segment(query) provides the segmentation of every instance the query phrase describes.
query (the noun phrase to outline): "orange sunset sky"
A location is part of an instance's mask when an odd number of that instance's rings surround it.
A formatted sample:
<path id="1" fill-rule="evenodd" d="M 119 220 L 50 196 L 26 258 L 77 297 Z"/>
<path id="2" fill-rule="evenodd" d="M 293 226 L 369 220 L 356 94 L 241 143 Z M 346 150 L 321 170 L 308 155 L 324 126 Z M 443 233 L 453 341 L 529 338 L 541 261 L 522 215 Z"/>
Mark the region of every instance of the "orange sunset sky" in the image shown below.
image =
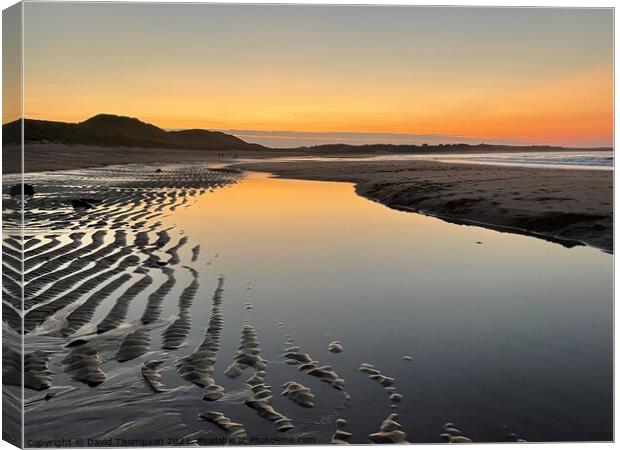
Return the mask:
<path id="1" fill-rule="evenodd" d="M 167 129 L 194 128 L 272 132 L 305 132 L 309 136 L 341 132 L 363 133 L 359 143 L 389 140 L 389 134 L 424 135 L 487 142 L 592 146 L 613 145 L 613 106 L 612 9 L 573 9 L 292 6 L 26 3 L 24 13 L 24 116 L 31 118 L 77 122 L 102 112 L 133 116 Z M 14 120 L 20 113 L 8 113 L 3 120 Z M 381 133 L 384 138 L 371 137 L 368 133 Z"/>

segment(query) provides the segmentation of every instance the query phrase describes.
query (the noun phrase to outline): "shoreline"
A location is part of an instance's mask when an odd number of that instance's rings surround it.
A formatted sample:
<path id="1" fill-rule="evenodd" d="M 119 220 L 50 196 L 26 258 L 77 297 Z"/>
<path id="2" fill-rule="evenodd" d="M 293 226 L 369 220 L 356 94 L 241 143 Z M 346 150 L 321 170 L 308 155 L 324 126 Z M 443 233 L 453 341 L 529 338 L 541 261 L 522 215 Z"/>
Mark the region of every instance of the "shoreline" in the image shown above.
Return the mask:
<path id="1" fill-rule="evenodd" d="M 71 145 L 55 143 L 26 143 L 24 147 L 25 157 L 25 173 L 35 172 L 84 169 L 122 164 L 160 164 L 206 162 L 215 162 L 238 163 L 235 161 L 245 159 L 268 160 L 274 158 L 300 157 L 307 158 L 340 158 L 351 162 L 358 158 L 365 158 L 406 155 L 419 156 L 428 156 L 431 161 L 438 157 L 454 158 L 460 155 L 491 154 L 537 153 L 541 150 L 518 150 L 512 147 L 496 149 L 466 149 L 452 150 L 448 149 L 433 153 L 423 150 L 405 152 L 401 151 L 367 151 L 362 147 L 357 152 L 331 151 L 316 152 L 306 148 L 293 149 L 277 148 L 266 148 L 262 150 L 231 150 L 219 152 L 196 149 L 169 149 L 154 147 L 106 147 L 82 144 Z M 22 156 L 20 144 L 4 144 L 2 151 L 2 170 L 5 175 L 21 173 Z M 606 152 L 614 149 L 602 148 L 578 148 L 556 149 L 552 148 L 543 150 L 548 153 L 577 152 L 583 151 L 594 152 Z M 486 165 L 482 162 L 468 162 L 468 164 Z M 452 164 L 461 164 L 461 162 L 437 161 Z"/>
<path id="2" fill-rule="evenodd" d="M 458 225 L 480 227 L 504 233 L 516 234 L 526 236 L 533 237 L 561 245 L 567 248 L 571 248 L 579 246 L 589 246 L 601 250 L 605 253 L 614 254 L 610 251 L 592 246 L 582 241 L 569 239 L 565 239 L 539 233 L 520 228 L 497 225 L 490 223 L 444 215 L 400 205 L 393 205 L 387 204 L 376 198 L 366 197 L 360 194 L 357 194 L 371 201 L 375 202 L 396 210 L 420 214 L 426 216 L 436 218 L 440 220 Z"/>
<path id="3" fill-rule="evenodd" d="M 340 181 L 353 183 L 356 194 L 394 209 L 423 214 L 456 224 L 475 226 L 539 238 L 571 248 L 577 246 L 589 246 L 613 255 L 613 172 L 507 166 L 475 165 L 426 161 L 388 162 L 338 162 L 234 163 L 233 166 L 241 169 L 272 173 L 274 177 L 326 181 Z"/>
<path id="4" fill-rule="evenodd" d="M 557 243 L 569 248 L 584 245 L 593 247 L 613 254 L 613 170 L 607 171 L 580 169 L 472 164 L 431 160 L 360 161 L 356 160 L 318 161 L 274 161 L 270 159 L 285 156 L 308 156 L 278 153 L 239 152 L 219 156 L 194 150 L 170 152 L 153 149 L 103 148 L 80 146 L 71 147 L 54 144 L 26 146 L 26 151 L 31 151 L 26 173 L 45 171 L 68 170 L 130 164 L 216 163 L 225 166 L 271 173 L 276 177 L 325 181 L 343 181 L 353 183 L 358 195 L 394 209 L 432 216 L 455 224 L 478 226 L 504 232 L 526 235 Z M 16 170 L 15 158 L 5 158 L 3 169 L 5 175 L 20 173 Z M 4 147 L 4 153 L 14 157 L 16 148 Z M 251 163 L 243 159 L 254 159 Z"/>

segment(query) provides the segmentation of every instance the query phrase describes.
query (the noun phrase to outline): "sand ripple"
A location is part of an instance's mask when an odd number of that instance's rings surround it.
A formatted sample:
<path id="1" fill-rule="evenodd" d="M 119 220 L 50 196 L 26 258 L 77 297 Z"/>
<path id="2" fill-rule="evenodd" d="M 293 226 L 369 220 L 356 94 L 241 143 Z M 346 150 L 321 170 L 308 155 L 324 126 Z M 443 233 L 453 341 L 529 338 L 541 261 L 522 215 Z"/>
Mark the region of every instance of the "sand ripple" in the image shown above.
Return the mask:
<path id="1" fill-rule="evenodd" d="M 221 413 L 214 411 L 210 411 L 201 414 L 200 417 L 216 425 L 227 433 L 231 444 L 245 444 L 247 440 L 247 433 L 242 424 L 233 422 Z"/>
<path id="2" fill-rule="evenodd" d="M 220 276 L 217 287 L 214 293 L 212 309 L 208 327 L 203 342 L 192 354 L 180 359 L 177 363 L 177 367 L 180 375 L 186 380 L 204 388 L 204 400 L 216 400 L 222 397 L 224 389 L 215 383 L 214 376 L 214 367 L 216 360 L 216 354 L 219 348 L 221 332 L 223 324 L 221 312 L 221 306 L 224 284 L 224 278 Z"/>
<path id="3" fill-rule="evenodd" d="M 39 391 L 51 387 L 51 372 L 48 367 L 50 355 L 42 351 L 36 351 L 24 355 L 24 362 L 23 382 L 25 387 Z M 3 376 L 3 384 L 13 385 L 18 387 L 22 385 L 22 361 L 21 354 L 13 350 L 7 346 L 3 346 L 2 355 L 3 366 L 2 370 Z"/>
<path id="4" fill-rule="evenodd" d="M 183 291 L 179 299 L 179 310 L 178 317 L 163 333 L 163 340 L 162 349 L 176 349 L 180 347 L 184 344 L 185 340 L 191 329 L 191 320 L 190 309 L 199 287 L 199 282 L 195 277 L 190 284 Z"/>
<path id="5" fill-rule="evenodd" d="M 164 385 L 160 374 L 158 368 L 162 363 L 164 361 L 151 360 L 144 363 L 141 370 L 142 374 L 146 381 L 154 392 L 159 393 L 164 392 L 166 389 Z"/>
<path id="6" fill-rule="evenodd" d="M 306 408 L 310 408 L 314 407 L 314 396 L 309 388 L 306 387 L 301 384 L 294 381 L 289 381 L 283 385 L 284 390 L 282 393 L 282 395 L 288 398 L 292 401 L 298 405 Z"/>
<path id="7" fill-rule="evenodd" d="M 278 431 L 282 432 L 287 431 L 293 428 L 292 420 L 281 413 L 275 410 L 271 404 L 271 393 L 270 386 L 266 385 L 264 378 L 266 372 L 259 370 L 246 382 L 249 389 L 249 398 L 245 401 L 246 405 L 255 410 L 259 416 L 275 424 Z"/>
<path id="8" fill-rule="evenodd" d="M 369 436 L 369 440 L 373 443 L 381 444 L 400 443 L 407 443 L 407 434 L 401 429 L 402 427 L 400 423 L 396 422 L 397 414 L 393 413 L 388 416 L 381 424 L 379 431 L 370 435 Z"/>
<path id="9" fill-rule="evenodd" d="M 71 350 L 69 354 L 62 361 L 65 366 L 65 371 L 70 374 L 73 378 L 86 384 L 92 387 L 100 384 L 105 380 L 106 375 L 101 368 L 101 358 L 97 349 L 92 345 L 87 343 L 79 345 Z"/>
<path id="10" fill-rule="evenodd" d="M 256 331 L 247 319 L 243 325 L 241 335 L 241 341 L 236 354 L 233 359 L 233 362 L 229 365 L 225 371 L 225 375 L 231 378 L 236 378 L 240 376 L 246 368 L 251 367 L 259 371 L 264 370 L 268 364 L 260 355 L 260 349 Z"/>
<path id="11" fill-rule="evenodd" d="M 450 443 L 472 443 L 472 440 L 467 437 L 463 436 L 461 431 L 454 425 L 454 423 L 449 422 L 443 425 L 443 432 L 440 436 L 446 440 Z"/>

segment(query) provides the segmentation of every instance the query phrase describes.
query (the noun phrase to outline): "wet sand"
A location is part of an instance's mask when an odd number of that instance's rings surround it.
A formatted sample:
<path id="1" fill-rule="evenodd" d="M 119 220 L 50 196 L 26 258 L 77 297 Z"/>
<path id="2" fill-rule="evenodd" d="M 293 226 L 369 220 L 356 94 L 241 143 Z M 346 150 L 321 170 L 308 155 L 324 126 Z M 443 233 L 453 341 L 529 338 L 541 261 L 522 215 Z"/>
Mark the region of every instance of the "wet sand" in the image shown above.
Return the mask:
<path id="1" fill-rule="evenodd" d="M 223 375 L 233 380 L 246 374 L 243 392 L 227 392 L 216 381 L 214 372 L 224 323 L 221 310 L 225 287 L 224 275 L 219 275 L 211 302 L 210 317 L 192 317 L 192 306 L 200 286 L 201 264 L 201 249 L 183 230 L 162 226 L 163 217 L 173 217 L 178 208 L 190 208 L 200 195 L 234 184 L 243 178 L 239 170 L 178 165 L 124 165 L 27 175 L 27 181 L 35 186 L 35 196 L 26 197 L 24 218 L 27 231 L 22 241 L 19 232 L 21 199 L 8 195 L 11 185 L 20 179 L 7 177 L 3 186 L 5 235 L 3 240 L 4 402 L 17 402 L 21 380 L 21 345 L 19 335 L 25 333 L 26 438 L 56 438 L 55 428 L 48 426 L 50 419 L 39 416 L 43 407 L 58 420 L 65 408 L 104 414 L 107 402 L 112 409 L 122 407 L 126 416 L 106 432 L 105 427 L 81 428 L 89 435 L 109 439 L 112 435 L 143 439 L 157 427 L 173 427 L 182 444 L 197 444 L 196 438 L 214 433 L 195 420 L 202 418 L 224 432 L 230 443 L 243 443 L 248 439 L 244 427 L 217 411 L 199 411 L 209 405 L 178 409 L 182 415 L 170 421 L 141 419 L 144 429 L 132 430 L 130 416 L 137 414 L 128 404 L 146 403 L 156 411 L 160 401 L 187 404 L 187 386 L 195 385 L 203 391 L 192 403 L 215 402 L 226 396 L 242 400 L 262 424 L 272 422 L 278 434 L 295 428 L 294 423 L 271 404 L 272 391 L 264 379 L 269 361 L 262 358 L 258 334 L 248 318 L 243 323 L 239 348 Z M 282 394 L 299 407 L 313 408 L 314 393 L 307 387 L 293 380 L 282 386 Z M 340 389 L 343 382 L 328 366 L 320 367 L 315 360 L 306 372 Z M 204 339 L 196 346 L 190 341 L 190 331 L 204 327 Z M 164 304 L 177 301 L 177 314 L 164 316 Z M 23 257 L 24 278 L 23 321 L 20 317 L 22 307 L 20 274 Z M 87 197 L 91 208 L 76 208 L 73 200 Z M 249 282 L 243 310 L 253 311 Z M 130 369 L 132 376 L 120 375 L 114 367 Z M 168 387 L 169 372 L 176 372 L 176 381 Z M 183 282 L 184 286 L 175 300 L 174 287 Z M 101 402 L 91 406 L 89 398 Z M 161 337 L 153 342 L 155 333 Z"/>
<path id="2" fill-rule="evenodd" d="M 133 147 L 106 147 L 82 145 L 70 145 L 49 143 L 45 144 L 30 143 L 25 146 L 26 171 L 31 172 L 76 169 L 121 164 L 148 164 L 157 163 L 164 164 L 204 162 L 215 162 L 235 158 L 265 158 L 295 155 L 295 152 L 272 149 L 267 149 L 260 151 L 233 151 L 221 152 L 223 156 L 218 156 L 218 152 L 197 150 L 145 148 Z M 8 145 L 3 147 L 3 160 L 2 169 L 5 174 L 19 173 L 21 169 L 21 147 L 16 145 Z M 299 155 L 307 154 L 299 151 Z"/>
<path id="3" fill-rule="evenodd" d="M 320 162 L 263 162 L 237 165 L 242 169 L 271 172 L 278 177 L 313 180 L 354 182 L 357 194 L 396 209 L 414 211 L 438 217 L 451 222 L 475 225 L 513 233 L 526 234 L 557 242 L 569 247 L 586 244 L 611 253 L 613 249 L 613 171 L 552 169 L 445 163 L 426 161 L 372 161 L 368 162 L 350 161 Z"/>
<path id="4" fill-rule="evenodd" d="M 6 177 L 3 188 L 4 210 L 3 263 L 4 403 L 17 405 L 19 400 L 21 333 L 25 333 L 26 391 L 25 409 L 27 437 L 45 440 L 56 438 L 128 439 L 113 445 L 206 445 L 217 437 L 237 444 L 255 436 L 298 439 L 294 443 L 326 442 L 345 443 L 431 441 L 415 437 L 419 417 L 402 412 L 412 397 L 405 387 L 409 375 L 394 372 L 398 364 L 413 371 L 425 366 L 400 351 L 390 364 L 377 359 L 387 351 L 363 347 L 338 333 L 322 339 L 329 308 L 321 312 L 322 320 L 303 319 L 306 327 L 292 324 L 295 314 L 303 315 L 302 302 L 290 306 L 291 314 L 278 323 L 262 286 L 263 298 L 256 298 L 251 282 L 242 278 L 243 291 L 231 294 L 226 280 L 245 276 L 225 266 L 211 267 L 219 240 L 199 240 L 200 236 L 175 223 L 175 218 L 192 208 L 209 207 L 211 192 L 222 193 L 244 177 L 239 171 L 211 169 L 200 164 L 114 166 L 30 175 L 27 181 L 35 185 L 35 196 L 26 200 L 24 241 L 19 235 L 19 202 L 6 193 L 18 177 Z M 455 428 L 438 421 L 425 431 L 453 442 L 469 440 L 510 440 L 508 433 L 498 427 L 499 438 L 479 434 L 465 437 Z M 247 252 L 253 273 L 272 254 Z M 20 319 L 20 274 L 22 253 L 24 258 L 24 320 Z M 93 208 L 73 208 L 72 199 L 91 198 Z M 374 406 L 367 411 L 351 406 L 354 401 Z M 381 415 L 370 427 L 363 421 L 376 413 Z M 90 416 L 105 417 L 105 422 L 85 420 Z M 277 291 L 287 284 L 285 279 L 274 285 Z M 227 345 L 233 334 L 237 351 Z M 351 364 L 348 355 L 365 360 Z M 227 303 L 235 314 L 223 314 Z M 295 341 L 292 332 L 307 338 Z M 173 443 L 163 438 L 176 437 Z"/>
<path id="5" fill-rule="evenodd" d="M 185 341 L 191 327 L 190 307 L 199 286 L 197 270 L 181 263 L 195 263 L 200 255 L 200 246 L 193 245 L 191 258 L 186 261 L 179 255 L 189 241 L 183 232 L 162 226 L 162 218 L 172 215 L 177 209 L 190 207 L 200 195 L 237 182 L 242 177 L 236 170 L 211 170 L 203 166 L 133 166 L 124 165 L 63 172 L 29 174 L 26 181 L 35 185 L 35 195 L 24 198 L 26 234 L 20 237 L 20 199 L 7 194 L 12 184 L 19 182 L 19 176 L 5 176 L 3 186 L 3 372 L 4 377 L 3 396 L 5 404 L 17 402 L 21 380 L 21 344 L 19 335 L 24 332 L 25 348 L 26 411 L 38 407 L 40 399 L 46 402 L 76 391 L 85 393 L 79 386 L 91 388 L 111 383 L 108 368 L 110 361 L 140 367 L 141 380 L 138 385 L 147 387 L 154 396 L 167 391 L 159 370 L 164 360 L 133 361 L 153 351 L 152 333 L 161 333 L 160 349 L 171 352 L 187 345 Z M 214 309 L 205 341 L 196 351 L 177 361 L 178 373 L 192 383 L 208 380 L 213 361 L 210 354 L 217 340 L 218 312 Z M 171 292 L 176 284 L 187 278 L 178 276 L 188 271 L 192 281 L 179 294 L 177 315 L 162 317 L 164 303 L 173 301 Z M 89 208 L 75 207 L 75 199 L 88 198 Z M 40 422 L 27 412 L 27 423 L 40 429 Z M 136 307 L 142 312 L 140 319 L 131 319 L 131 310 Z M 56 439 L 52 428 L 46 428 L 43 434 Z M 47 391 L 42 398 L 31 396 L 35 391 Z M 212 382 L 204 382 L 206 393 L 215 386 Z M 222 291 L 219 286 L 214 301 L 215 308 Z M 24 288 L 22 301 L 21 277 L 22 263 Z M 18 427 L 14 426 L 9 431 L 19 432 Z M 118 403 L 124 398 L 114 395 Z"/>

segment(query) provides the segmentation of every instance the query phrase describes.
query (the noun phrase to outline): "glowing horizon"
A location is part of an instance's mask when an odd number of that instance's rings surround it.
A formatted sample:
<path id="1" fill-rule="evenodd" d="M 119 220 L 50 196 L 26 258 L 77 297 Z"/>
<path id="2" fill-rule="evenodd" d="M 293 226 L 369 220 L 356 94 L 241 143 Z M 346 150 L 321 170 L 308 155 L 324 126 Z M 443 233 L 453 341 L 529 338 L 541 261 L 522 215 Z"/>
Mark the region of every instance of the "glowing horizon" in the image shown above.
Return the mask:
<path id="1" fill-rule="evenodd" d="M 613 145 L 613 104 L 612 9 L 468 8 L 247 5 L 211 5 L 26 3 L 25 7 L 24 62 L 24 115 L 29 118 L 78 122 L 102 112 L 131 116 L 166 129 L 195 128 L 295 133 L 344 133 L 398 135 L 441 135 L 479 141 L 588 147 Z"/>

